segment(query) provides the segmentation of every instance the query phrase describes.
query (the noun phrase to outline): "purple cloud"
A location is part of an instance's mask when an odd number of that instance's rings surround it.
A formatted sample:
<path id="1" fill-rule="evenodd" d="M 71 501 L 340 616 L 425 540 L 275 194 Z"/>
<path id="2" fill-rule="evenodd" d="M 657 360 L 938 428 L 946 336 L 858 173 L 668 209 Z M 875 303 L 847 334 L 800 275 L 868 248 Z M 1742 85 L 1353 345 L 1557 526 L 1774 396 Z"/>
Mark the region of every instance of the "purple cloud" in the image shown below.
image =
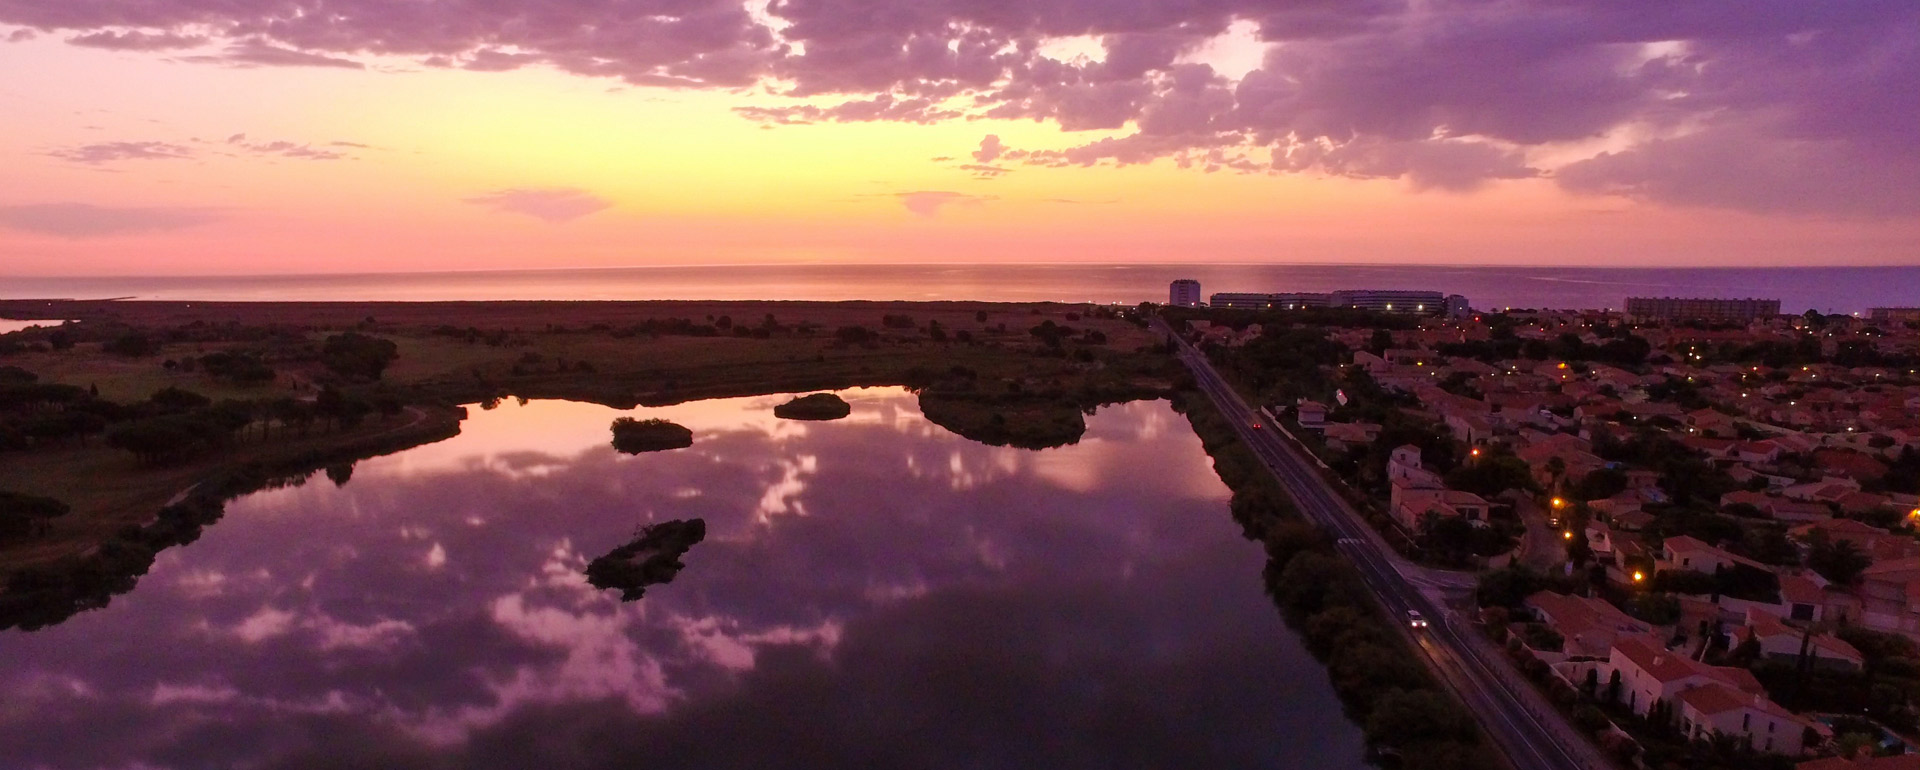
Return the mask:
<path id="1" fill-rule="evenodd" d="M 485 206 L 498 211 L 525 215 L 556 224 L 566 223 L 594 214 L 611 207 L 612 202 L 588 191 L 574 188 L 514 188 L 495 191 L 463 199 L 467 203 Z"/>
<path id="2" fill-rule="evenodd" d="M 188 148 L 180 145 L 155 141 L 111 142 L 90 144 L 51 151 L 50 156 L 80 163 L 97 164 L 128 160 L 160 160 L 193 158 L 193 152 Z"/>
<path id="3" fill-rule="evenodd" d="M 207 36 L 225 52 L 186 59 L 230 65 L 359 67 L 367 56 L 405 57 L 435 66 L 494 71 L 540 66 L 633 84 L 689 88 L 752 88 L 808 103 L 739 107 L 740 116 L 769 125 L 849 121 L 929 122 L 989 118 L 1044 121 L 1063 129 L 1119 132 L 1072 146 L 1022 155 L 982 145 L 976 164 L 1107 165 L 1169 161 L 1196 170 L 1399 178 L 1418 189 L 1469 191 L 1494 180 L 1544 177 L 1572 192 L 1629 196 L 1659 203 L 1882 216 L 1920 213 L 1911 195 L 1843 195 L 1791 206 L 1797 190 L 1920 190 L 1920 88 L 1920 5 L 1908 0 L 1861 0 L 1824 4 L 1795 0 L 1547 0 L 1521 4 L 1460 0 L 1182 0 L 776 0 L 752 11 L 743 0 L 413 0 L 285 0 L 268 4 L 202 0 L 0 0 L 0 23 L 75 33 L 73 41 L 137 48 Z M 1228 30 L 1253 30 L 1266 58 L 1244 77 L 1199 62 L 1212 40 Z M 1068 36 L 1096 41 L 1098 54 L 1062 61 L 1047 55 L 1049 43 Z M 1611 152 L 1570 163 L 1567 149 L 1604 140 Z M 1743 169 L 1727 168 L 1726 141 L 1740 144 Z"/>
<path id="4" fill-rule="evenodd" d="M 76 46 L 125 51 L 155 51 L 197 47 L 209 40 L 203 35 L 190 35 L 133 31 L 102 30 L 97 32 L 69 37 L 66 42 Z"/>
<path id="5" fill-rule="evenodd" d="M 257 154 L 307 160 L 337 160 L 349 157 L 340 151 L 314 148 L 308 145 L 284 141 L 275 141 L 271 142 L 246 144 L 248 150 Z"/>
<path id="6" fill-rule="evenodd" d="M 756 122 L 787 125 L 801 125 L 822 122 L 867 122 L 882 121 L 927 124 L 961 117 L 964 113 L 957 110 L 941 108 L 937 100 L 922 98 L 896 99 L 892 94 L 881 94 L 871 99 L 849 101 L 827 107 L 808 105 L 773 108 L 750 106 L 733 108 L 736 113 Z"/>
<path id="7" fill-rule="evenodd" d="M 0 227 L 16 230 L 75 239 L 113 236 L 182 229 L 214 222 L 221 218 L 221 213 L 215 209 L 168 207 L 131 208 L 104 207 L 78 203 L 53 203 L 28 205 L 0 206 Z"/>
<path id="8" fill-rule="evenodd" d="M 238 67 L 270 66 L 275 67 L 311 67 L 357 69 L 364 69 L 365 65 L 359 62 L 280 46 L 257 39 L 241 41 L 229 46 L 221 54 L 184 57 L 185 61 L 200 63 L 215 63 Z"/>
<path id="9" fill-rule="evenodd" d="M 990 164 L 994 162 L 1004 153 L 1006 149 L 997 135 L 989 134 L 983 138 L 977 150 L 972 153 L 974 160 L 983 164 Z"/>
<path id="10" fill-rule="evenodd" d="M 929 218 L 937 216 L 944 207 L 951 206 L 978 206 L 993 198 L 948 191 L 912 191 L 893 194 L 908 211 L 920 217 Z"/>
<path id="11" fill-rule="evenodd" d="M 152 160 L 191 159 L 200 156 L 193 148 L 180 144 L 158 141 L 132 141 L 88 144 L 51 151 L 47 155 L 75 162 L 96 165 L 129 160 Z M 249 141 L 246 133 L 232 134 L 219 144 L 214 154 L 233 156 L 240 154 L 310 160 L 338 160 L 351 157 L 339 149 L 317 148 L 307 144 L 285 141 Z M 334 142 L 328 147 L 353 147 L 362 145 Z M 193 143 L 206 144 L 201 139 L 192 139 Z"/>
<path id="12" fill-rule="evenodd" d="M 987 164 L 959 164 L 956 168 L 970 173 L 977 178 L 986 179 L 993 179 L 1011 172 L 1009 168 Z"/>

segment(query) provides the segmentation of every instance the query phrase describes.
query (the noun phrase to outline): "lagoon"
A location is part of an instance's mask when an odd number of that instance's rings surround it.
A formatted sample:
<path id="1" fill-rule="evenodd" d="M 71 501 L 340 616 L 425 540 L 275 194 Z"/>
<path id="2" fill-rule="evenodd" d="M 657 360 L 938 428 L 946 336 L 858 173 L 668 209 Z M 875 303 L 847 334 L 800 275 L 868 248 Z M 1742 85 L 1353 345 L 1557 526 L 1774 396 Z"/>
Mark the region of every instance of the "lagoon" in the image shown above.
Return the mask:
<path id="1" fill-rule="evenodd" d="M 879 388 L 841 391 L 853 414 L 833 422 L 782 421 L 772 413 L 790 394 L 628 410 L 552 400 L 474 407 L 459 436 L 237 499 L 197 542 L 165 551 L 134 591 L 48 630 L 0 633 L 0 765 L 5 767 L 770 768 L 1361 768 L 1362 736 L 1343 716 L 1324 671 L 1302 647 L 1260 588 L 1264 555 L 1228 517 L 1227 494 L 1185 420 L 1162 401 L 1100 408 L 1077 444 L 1041 452 L 976 444 L 925 421 L 911 392 Z M 630 604 L 587 585 L 582 568 L 650 522 L 699 517 L 708 529 L 677 577 Z M 693 447 L 628 457 L 610 447 L 608 425 L 615 417 L 665 418 L 694 430 Z"/>

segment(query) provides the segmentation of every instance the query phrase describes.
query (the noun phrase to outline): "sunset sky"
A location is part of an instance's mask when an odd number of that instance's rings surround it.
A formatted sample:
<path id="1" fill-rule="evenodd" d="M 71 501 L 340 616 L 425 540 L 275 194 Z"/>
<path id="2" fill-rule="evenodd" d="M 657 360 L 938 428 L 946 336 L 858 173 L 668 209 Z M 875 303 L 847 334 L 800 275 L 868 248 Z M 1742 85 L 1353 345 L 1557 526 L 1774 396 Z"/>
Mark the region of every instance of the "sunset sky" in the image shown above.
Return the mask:
<path id="1" fill-rule="evenodd" d="M 152 275 L 827 262 L 1351 262 L 1604 265 L 1920 264 L 1920 3 L 1907 0 L 1024 0 L 623 0 L 0 0 L 0 275 Z"/>

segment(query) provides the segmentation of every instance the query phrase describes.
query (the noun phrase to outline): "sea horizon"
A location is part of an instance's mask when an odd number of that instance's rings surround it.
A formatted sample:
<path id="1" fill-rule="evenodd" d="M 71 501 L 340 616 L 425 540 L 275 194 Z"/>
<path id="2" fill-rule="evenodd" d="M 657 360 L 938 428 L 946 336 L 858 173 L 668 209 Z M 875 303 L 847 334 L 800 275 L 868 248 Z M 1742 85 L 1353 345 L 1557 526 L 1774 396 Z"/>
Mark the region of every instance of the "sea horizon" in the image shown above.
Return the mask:
<path id="1" fill-rule="evenodd" d="M 1920 305 L 1920 266 L 1647 267 L 1583 267 L 1353 263 L 1026 263 L 1018 265 L 932 262 L 907 264 L 791 264 L 535 268 L 372 272 L 225 274 L 170 276 L 32 276 L 0 278 L 0 299 L 199 301 L 493 301 L 544 300 L 819 301 L 970 301 L 1126 304 L 1165 300 L 1167 284 L 1176 278 L 1200 279 L 1204 295 L 1220 292 L 1329 291 L 1339 289 L 1413 289 L 1465 295 L 1479 309 L 1518 307 L 1601 309 L 1621 308 L 1627 295 L 1781 299 L 1783 312 L 1861 313 L 1872 307 Z"/>

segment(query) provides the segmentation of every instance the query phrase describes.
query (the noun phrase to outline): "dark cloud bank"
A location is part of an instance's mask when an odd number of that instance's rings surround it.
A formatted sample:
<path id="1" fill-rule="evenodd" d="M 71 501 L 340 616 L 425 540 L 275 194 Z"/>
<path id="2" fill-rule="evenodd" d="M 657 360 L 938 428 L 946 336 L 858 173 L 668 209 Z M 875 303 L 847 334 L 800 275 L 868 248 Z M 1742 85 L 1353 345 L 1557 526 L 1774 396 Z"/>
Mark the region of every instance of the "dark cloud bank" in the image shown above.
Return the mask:
<path id="1" fill-rule="evenodd" d="M 1535 2 L 1360 0 L 775 0 L 760 14 L 733 0 L 505 0 L 481 4 L 443 0 L 295 0 L 247 4 L 219 0 L 0 0 L 0 23 L 62 35 L 77 45 L 161 51 L 204 41 L 221 46 L 189 60 L 252 66 L 359 66 L 367 55 L 410 56 L 429 65 L 492 71 L 539 65 L 641 85 L 753 89 L 769 103 L 739 110 L 745 117 L 771 124 L 847 121 L 932 122 L 984 117 L 1046 121 L 1068 130 L 1121 129 L 1121 135 L 1059 150 L 997 149 L 999 162 L 1038 165 L 1129 164 L 1169 158 L 1196 169 L 1405 179 L 1420 189 L 1471 190 L 1495 180 L 1548 176 L 1569 191 L 1765 212 L 1905 217 L 1920 211 L 1920 130 L 1920 5 L 1907 0 L 1539 0 Z M 1260 67 L 1235 80 L 1188 56 L 1238 21 L 1272 46 Z M 1041 54 L 1045 40 L 1092 35 L 1106 52 L 1099 59 L 1064 62 Z M 816 104 L 792 105 L 787 96 L 820 97 Z"/>

